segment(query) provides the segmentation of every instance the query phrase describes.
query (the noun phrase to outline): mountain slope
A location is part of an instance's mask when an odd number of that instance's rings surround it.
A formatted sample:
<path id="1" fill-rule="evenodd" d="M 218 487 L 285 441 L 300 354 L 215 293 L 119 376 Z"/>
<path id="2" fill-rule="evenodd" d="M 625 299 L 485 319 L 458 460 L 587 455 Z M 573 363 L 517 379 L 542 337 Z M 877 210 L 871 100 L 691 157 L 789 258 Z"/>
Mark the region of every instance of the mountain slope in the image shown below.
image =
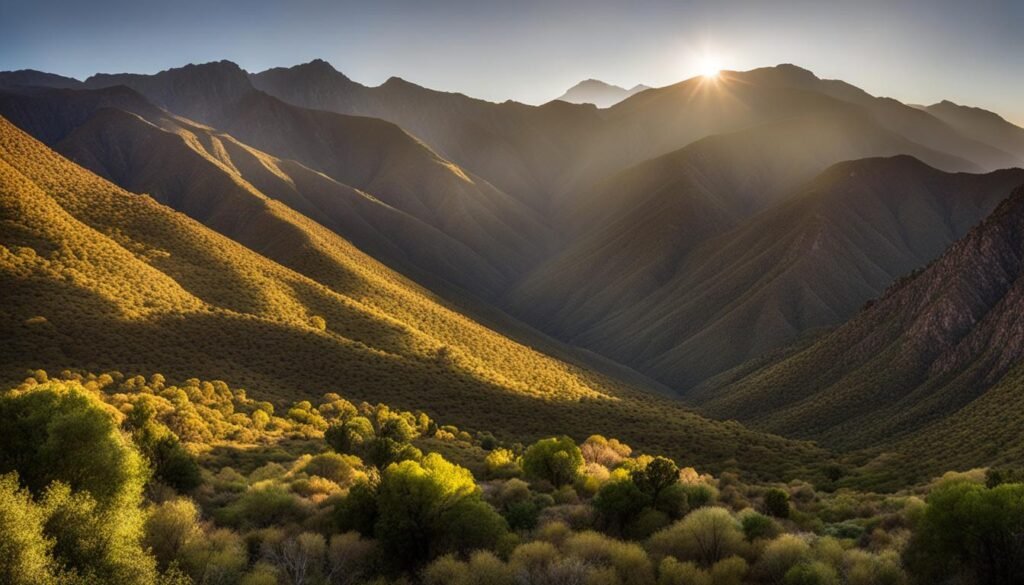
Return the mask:
<path id="1" fill-rule="evenodd" d="M 742 74 L 747 81 L 765 85 L 777 85 L 814 91 L 864 108 L 883 126 L 904 136 L 910 140 L 973 162 L 986 171 L 1022 165 L 1022 159 L 1011 151 L 1005 150 L 1001 145 L 973 132 L 963 132 L 961 127 L 947 123 L 942 116 L 933 115 L 932 110 L 916 108 L 891 98 L 875 97 L 860 89 L 843 81 L 820 79 L 811 72 L 793 65 L 785 64 L 779 66 L 752 70 Z"/>
<path id="2" fill-rule="evenodd" d="M 906 455 L 897 462 L 920 473 L 955 464 L 973 466 L 1018 461 L 1024 429 L 1019 420 L 1007 415 L 1020 400 L 1024 343 L 1024 211 L 1024 188 L 1019 188 L 983 222 L 922 271 L 897 283 L 881 298 L 844 325 L 815 342 L 776 359 L 753 365 L 716 381 L 722 386 L 704 406 L 707 412 L 747 420 L 761 427 L 817 439 L 842 448 L 873 447 Z"/>
<path id="3" fill-rule="evenodd" d="M 677 406 L 522 346 L 437 303 L 430 295 L 339 240 L 334 241 L 350 274 L 344 287 L 328 287 L 274 263 L 152 200 L 124 191 L 56 155 L 6 121 L 0 119 L 0 222 L 3 226 L 0 278 L 11 299 L 3 304 L 2 333 L 10 341 L 0 353 L 2 378 L 12 382 L 28 368 L 100 368 L 131 372 L 158 371 L 172 377 L 199 375 L 246 387 L 253 396 L 276 399 L 318 395 L 337 387 L 356 399 L 388 402 L 397 407 L 422 409 L 469 428 L 491 427 L 508 437 L 536 437 L 556 427 L 577 435 L 613 430 L 643 446 L 664 445 L 681 460 L 715 468 L 764 459 L 766 453 L 783 453 L 790 470 L 807 461 L 821 461 L 821 452 L 804 444 L 748 431 L 737 425 L 707 421 Z M 321 237 L 313 228 L 308 237 Z"/>
<path id="4" fill-rule="evenodd" d="M 535 107 L 509 102 L 498 104 L 428 89 L 394 78 L 378 87 L 366 87 L 347 78 L 324 61 L 318 60 L 298 66 L 268 70 L 251 76 L 255 86 L 292 104 L 343 113 L 376 117 L 396 123 L 450 159 L 480 175 L 533 208 L 548 211 L 560 195 L 573 192 L 638 163 L 679 149 L 692 142 L 716 134 L 733 132 L 799 115 L 868 115 L 876 125 L 895 133 L 925 127 L 913 135 L 942 141 L 930 146 L 943 158 L 927 162 L 949 171 L 971 171 L 1001 167 L 1010 157 L 994 148 L 966 138 L 925 112 L 860 93 L 853 97 L 834 91 L 824 93 L 832 85 L 804 72 L 819 83 L 808 83 L 800 75 L 795 82 L 789 66 L 746 72 L 724 72 L 718 81 L 698 77 L 665 87 L 640 92 L 605 111 L 559 101 Z M 916 137 L 900 134 L 908 143 L 917 143 Z"/>
<path id="5" fill-rule="evenodd" d="M 37 87 L 60 88 L 76 88 L 81 86 L 83 83 L 76 79 L 36 70 L 24 69 L 25 70 L 9 71 L 0 72 L 0 87 Z"/>
<path id="6" fill-rule="evenodd" d="M 0 113 L 71 159 L 128 190 L 149 193 L 162 202 L 259 251 L 257 226 L 267 227 L 251 217 L 275 215 L 274 221 L 288 221 L 285 206 L 272 207 L 266 200 L 277 200 L 353 241 L 364 250 L 408 272 L 478 290 L 498 290 L 506 278 L 475 251 L 437 229 L 361 191 L 349 187 L 296 162 L 278 159 L 240 143 L 234 137 L 171 115 L 151 105 L 133 91 L 123 87 L 92 91 L 62 92 L 33 92 L 28 95 L 0 94 Z M 310 247 L 299 240 L 295 249 Z"/>
<path id="7" fill-rule="evenodd" d="M 484 297 L 510 285 L 511 279 L 534 264 L 550 239 L 549 229 L 536 211 L 440 156 L 393 124 L 384 121 L 308 109 L 288 104 L 252 88 L 247 74 L 231 62 L 219 62 L 173 69 L 151 76 L 127 75 L 96 75 L 85 82 L 92 88 L 126 83 L 163 108 L 217 128 L 258 149 L 281 159 L 292 159 L 343 184 L 365 192 L 398 211 L 416 219 L 484 259 L 488 265 L 478 280 L 469 271 L 464 278 L 450 280 Z M 410 240 L 404 246 L 436 249 L 443 244 Z M 428 274 L 447 262 L 436 258 L 433 262 L 416 268 Z M 500 279 L 487 279 L 487 271 L 500 274 Z"/>
<path id="8" fill-rule="evenodd" d="M 657 318 L 672 312 L 670 299 L 684 296 L 693 283 L 683 283 L 688 259 L 703 242 L 739 226 L 751 216 L 788 198 L 799 185 L 836 162 L 882 153 L 889 155 L 910 151 L 934 161 L 946 158 L 874 125 L 864 114 L 807 115 L 734 133 L 706 138 L 674 153 L 644 163 L 567 198 L 565 206 L 583 210 L 564 250 L 528 276 L 506 299 L 515 312 L 547 330 L 628 364 L 653 366 L 653 356 L 638 347 L 652 336 L 669 335 Z M 696 370 L 691 374 L 659 368 L 665 382 L 691 384 L 709 372 Z M 656 328 L 640 336 L 631 320 L 639 317 Z M 740 359 L 743 353 L 714 350 L 723 360 Z M 685 343 L 685 336 L 676 336 L 676 344 Z M 660 344 L 660 353 L 671 349 Z"/>
<path id="9" fill-rule="evenodd" d="M 802 188 L 787 203 L 763 213 L 735 229 L 704 242 L 684 260 L 668 282 L 642 301 L 626 308 L 579 337 L 581 343 L 600 352 L 614 352 L 627 362 L 678 388 L 690 388 L 709 377 L 792 342 L 808 331 L 841 324 L 870 299 L 877 297 L 897 278 L 927 264 L 995 207 L 1008 191 L 1024 182 L 1024 170 L 1001 171 L 985 175 L 945 174 L 906 156 L 889 159 L 867 159 L 836 165 Z"/>
<path id="10" fill-rule="evenodd" d="M 587 79 L 573 86 L 556 100 L 578 104 L 592 104 L 600 108 L 607 108 L 635 94 L 651 88 L 641 84 L 628 89 L 593 79 Z"/>
<path id="11" fill-rule="evenodd" d="M 324 61 L 315 61 L 289 68 L 276 68 L 251 75 L 254 86 L 287 102 L 305 107 L 352 115 L 373 117 L 393 122 L 425 142 L 442 155 L 481 176 L 534 209 L 546 210 L 552 198 L 565 188 L 564 180 L 567 170 L 576 164 L 576 152 L 582 144 L 596 140 L 602 118 L 593 107 L 556 101 L 540 106 L 530 106 L 510 101 L 498 104 L 468 97 L 462 94 L 435 91 L 393 77 L 379 87 L 367 87 L 353 81 Z"/>
<path id="12" fill-rule="evenodd" d="M 1024 129 L 1009 122 L 997 114 L 978 108 L 959 105 L 949 101 L 943 101 L 924 108 L 929 113 L 942 120 L 962 134 L 977 140 L 991 144 L 1015 156 L 1018 166 L 1024 164 Z"/>

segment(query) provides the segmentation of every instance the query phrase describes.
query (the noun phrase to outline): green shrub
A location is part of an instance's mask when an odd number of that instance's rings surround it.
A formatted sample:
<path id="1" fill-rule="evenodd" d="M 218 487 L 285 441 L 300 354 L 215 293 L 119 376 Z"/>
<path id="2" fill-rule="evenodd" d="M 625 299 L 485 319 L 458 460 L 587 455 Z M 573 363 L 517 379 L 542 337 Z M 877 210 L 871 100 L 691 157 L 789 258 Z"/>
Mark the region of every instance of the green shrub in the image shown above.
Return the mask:
<path id="1" fill-rule="evenodd" d="M 524 472 L 531 478 L 545 480 L 557 487 L 573 483 L 579 475 L 583 466 L 583 458 L 580 450 L 572 439 L 566 436 L 562 436 L 538 441 L 527 448 L 523 456 L 522 464 Z"/>

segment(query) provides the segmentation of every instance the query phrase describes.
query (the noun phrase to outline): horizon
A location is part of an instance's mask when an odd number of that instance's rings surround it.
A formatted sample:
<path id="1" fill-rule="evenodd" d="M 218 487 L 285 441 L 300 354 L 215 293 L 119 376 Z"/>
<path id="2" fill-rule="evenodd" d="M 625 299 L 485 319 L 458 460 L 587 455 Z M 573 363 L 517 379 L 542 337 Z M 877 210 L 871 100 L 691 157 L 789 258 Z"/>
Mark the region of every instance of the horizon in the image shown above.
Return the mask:
<path id="1" fill-rule="evenodd" d="M 496 103 L 511 101 L 532 106 L 538 106 L 557 100 L 568 90 L 586 82 L 594 81 L 628 90 L 638 86 L 646 86 L 646 89 L 658 89 L 687 81 L 704 76 L 699 73 L 662 85 L 640 82 L 622 84 L 595 77 L 586 77 L 568 85 L 559 93 L 549 99 L 535 102 L 524 102 L 513 98 L 493 99 L 470 94 L 455 89 L 435 87 L 425 85 L 397 75 L 390 76 L 378 83 L 368 83 L 352 77 L 329 60 L 321 57 L 315 57 L 303 62 L 256 69 L 251 69 L 231 59 L 213 59 L 205 61 L 184 63 L 154 71 L 97 71 L 81 76 L 66 75 L 56 71 L 23 68 L 20 70 L 31 70 L 59 75 L 80 81 L 84 81 L 95 75 L 106 74 L 124 74 L 153 75 L 169 70 L 178 69 L 189 66 L 199 66 L 222 62 L 230 62 L 249 74 L 255 74 L 271 69 L 287 69 L 309 64 L 318 60 L 325 62 L 336 71 L 356 83 L 369 87 L 379 87 L 392 78 L 398 78 L 433 91 L 459 93 L 471 98 Z M 716 73 L 743 73 L 759 69 L 767 69 L 785 66 L 793 66 L 808 71 L 820 79 L 844 81 L 877 97 L 894 97 L 875 93 L 849 80 L 828 78 L 811 69 L 802 66 L 798 63 L 780 62 L 781 63 L 759 65 L 746 69 L 723 68 Z M 980 108 L 977 104 L 959 102 L 946 98 L 937 98 L 922 102 L 913 102 L 895 98 L 905 104 L 913 107 L 933 105 L 945 101 L 961 106 Z M 1024 128 L 1024 120 L 1018 121 L 1003 112 L 981 108 L 996 114 L 1011 123 Z M 17 71 L 20 69 L 6 69 L 2 71 Z"/>
<path id="2" fill-rule="evenodd" d="M 282 6 L 268 0 L 243 3 L 233 0 L 209 7 L 196 0 L 184 0 L 175 4 L 102 0 L 87 4 L 50 0 L 30 4 L 0 6 L 0 70 L 34 69 L 81 79 L 95 73 L 152 73 L 190 63 L 230 60 L 251 72 L 323 59 L 356 82 L 375 87 L 393 75 L 425 87 L 497 102 L 510 100 L 536 105 L 555 99 L 578 82 L 591 78 L 627 88 L 640 84 L 658 88 L 699 75 L 710 61 L 717 68 L 740 71 L 792 62 L 824 79 L 841 79 L 875 95 L 925 105 L 947 100 L 996 112 L 1016 125 L 1024 125 L 1024 80 L 1014 74 L 1024 65 L 1024 41 L 1017 32 L 1024 23 L 1024 6 L 1007 0 L 989 0 L 966 7 L 950 1 L 911 0 L 894 7 L 880 1 L 823 5 L 797 0 L 765 6 L 752 0 L 721 3 L 653 1 L 627 7 L 608 1 L 525 2 L 513 6 L 452 0 L 428 7 L 404 0 L 370 5 L 307 0 Z"/>

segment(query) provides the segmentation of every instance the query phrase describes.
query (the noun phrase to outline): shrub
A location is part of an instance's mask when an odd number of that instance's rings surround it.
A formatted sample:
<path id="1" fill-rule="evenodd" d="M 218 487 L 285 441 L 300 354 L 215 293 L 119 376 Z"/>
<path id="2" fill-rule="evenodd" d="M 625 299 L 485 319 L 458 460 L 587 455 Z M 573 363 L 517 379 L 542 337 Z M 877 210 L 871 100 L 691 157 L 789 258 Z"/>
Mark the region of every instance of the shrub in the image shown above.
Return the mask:
<path id="1" fill-rule="evenodd" d="M 397 559 L 406 567 L 418 566 L 432 557 L 442 553 L 493 547 L 506 530 L 506 524 L 497 512 L 480 499 L 479 489 L 469 471 L 447 461 L 435 452 L 423 458 L 423 462 L 405 461 L 388 466 L 383 473 L 378 494 L 378 515 L 374 532 L 385 552 Z"/>
<path id="2" fill-rule="evenodd" d="M 324 453 L 313 456 L 301 470 L 312 476 L 319 476 L 332 481 L 345 487 L 356 478 L 358 471 L 354 468 L 352 459 L 346 457 L 337 453 Z"/>
<path id="3" fill-rule="evenodd" d="M 792 534 L 783 534 L 768 544 L 763 551 L 754 568 L 756 574 L 761 580 L 769 582 L 780 582 L 791 568 L 809 558 L 810 546 L 802 539 Z"/>
<path id="4" fill-rule="evenodd" d="M 692 560 L 707 568 L 725 557 L 741 554 L 745 550 L 744 536 L 739 523 L 726 509 L 714 507 L 708 507 L 695 510 L 675 524 L 653 535 L 648 542 L 648 548 L 658 557 L 672 556 L 680 560 Z"/>
<path id="5" fill-rule="evenodd" d="M 794 566 L 787 571 L 783 580 L 783 585 L 839 585 L 840 581 L 838 575 L 834 569 L 826 563 L 818 561 L 800 563 Z"/>
<path id="6" fill-rule="evenodd" d="M 50 554 L 55 543 L 42 532 L 46 513 L 35 504 L 27 491 L 20 488 L 15 474 L 0 475 L 0 561 L 0 582 L 12 585 L 56 585 L 55 565 Z"/>
<path id="7" fill-rule="evenodd" d="M 184 548 L 192 539 L 202 537 L 202 532 L 199 528 L 199 512 L 195 505 L 188 499 L 174 499 L 165 502 L 154 508 L 146 520 L 144 527 L 144 544 L 151 549 L 161 568 L 165 569 L 178 558 Z"/>
<path id="8" fill-rule="evenodd" d="M 721 560 L 714 564 L 710 571 L 711 580 L 714 585 L 741 585 L 748 571 L 748 563 L 742 558 L 737 556 L 733 556 Z"/>
<path id="9" fill-rule="evenodd" d="M 790 498 L 787 492 L 778 488 L 771 488 L 764 494 L 764 504 L 766 513 L 771 516 L 778 518 L 788 518 L 790 513 Z"/>
<path id="10" fill-rule="evenodd" d="M 518 459 L 514 453 L 508 449 L 498 448 L 489 452 L 484 461 L 487 476 L 491 478 L 507 478 L 519 476 L 522 471 Z"/>
<path id="11" fill-rule="evenodd" d="M 137 506 L 141 499 L 142 488 L 148 477 L 145 463 L 138 451 L 121 433 L 109 408 L 78 383 L 49 382 L 24 391 L 11 392 L 0 397 L 0 420 L 4 420 L 4 432 L 0 434 L 0 473 L 17 471 L 23 483 L 35 494 L 39 494 L 54 481 L 65 481 L 73 491 L 87 490 L 101 505 Z"/>
<path id="12" fill-rule="evenodd" d="M 933 489 L 927 500 L 927 508 L 918 526 L 907 553 L 908 565 L 922 578 L 938 579 L 942 575 L 949 575 L 965 572 L 972 574 L 979 583 L 1010 583 L 1024 573 L 1024 549 L 1020 544 L 1021 526 L 1024 526 L 1024 484 L 1002 484 L 990 489 L 977 483 L 965 481 L 948 481 Z"/>
<path id="13" fill-rule="evenodd" d="M 365 536 L 373 536 L 378 514 L 377 491 L 374 485 L 366 481 L 361 481 L 352 486 L 345 498 L 336 504 L 334 512 L 335 523 L 340 532 L 355 531 Z"/>
<path id="14" fill-rule="evenodd" d="M 601 516 L 609 530 L 616 534 L 621 533 L 627 524 L 632 521 L 649 502 L 651 498 L 639 489 L 633 481 L 629 480 L 608 482 L 600 489 L 593 501 L 593 506 Z"/>
<path id="15" fill-rule="evenodd" d="M 691 561 L 681 562 L 673 557 L 667 557 L 659 564 L 659 572 L 658 585 L 713 585 L 710 574 Z"/>
<path id="16" fill-rule="evenodd" d="M 748 508 L 742 511 L 738 516 L 746 539 L 751 542 L 757 539 L 768 539 L 773 538 L 779 534 L 780 529 L 777 523 L 770 518 Z"/>
<path id="17" fill-rule="evenodd" d="M 522 466 L 528 477 L 545 480 L 558 487 L 564 485 L 573 483 L 579 475 L 583 466 L 583 458 L 580 450 L 572 439 L 566 436 L 539 440 L 525 450 L 523 457 Z"/>
<path id="18" fill-rule="evenodd" d="M 679 468 L 672 460 L 659 456 L 650 461 L 644 468 L 631 471 L 631 478 L 640 490 L 653 499 L 657 497 L 664 489 L 677 483 L 679 474 Z"/>
<path id="19" fill-rule="evenodd" d="M 268 485 L 270 486 L 255 487 L 246 491 L 242 496 L 221 511 L 219 521 L 225 525 L 237 527 L 254 528 L 286 524 L 299 521 L 304 518 L 306 512 L 302 505 L 296 497 L 279 485 Z"/>

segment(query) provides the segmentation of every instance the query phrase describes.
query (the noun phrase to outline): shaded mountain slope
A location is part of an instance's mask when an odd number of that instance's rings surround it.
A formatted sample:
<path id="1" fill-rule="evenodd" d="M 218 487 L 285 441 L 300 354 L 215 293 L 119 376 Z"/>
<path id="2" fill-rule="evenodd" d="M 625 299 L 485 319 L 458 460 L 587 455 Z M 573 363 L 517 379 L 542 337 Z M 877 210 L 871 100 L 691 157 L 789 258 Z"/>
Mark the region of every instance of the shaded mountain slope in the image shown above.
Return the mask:
<path id="1" fill-rule="evenodd" d="M 844 325 L 815 342 L 781 357 L 717 380 L 722 386 L 704 406 L 708 412 L 747 420 L 761 427 L 817 439 L 842 448 L 870 447 L 896 451 L 907 456 L 896 463 L 924 472 L 955 463 L 966 467 L 1011 461 L 1018 463 L 1024 427 L 1009 413 L 1020 400 L 1024 333 L 1024 188 L 1019 188 L 984 221 L 922 271 L 897 283 L 881 298 Z"/>
<path id="2" fill-rule="evenodd" d="M 556 100 L 572 103 L 581 104 L 589 103 L 595 105 L 599 108 L 607 108 L 635 94 L 651 88 L 645 85 L 639 84 L 630 89 L 610 84 L 594 79 L 587 79 L 573 86 Z"/>
<path id="3" fill-rule="evenodd" d="M 685 389 L 734 366 L 788 344 L 810 330 L 842 324 L 868 300 L 881 294 L 896 278 L 930 262 L 995 207 L 1012 188 L 1024 182 L 1024 170 L 1007 170 L 984 175 L 950 174 L 937 171 L 908 156 L 889 159 L 867 159 L 836 165 L 802 188 L 787 203 L 767 211 L 731 231 L 709 239 L 685 257 L 669 279 L 641 301 L 628 306 L 578 337 L 579 343 L 603 353 L 611 353 L 676 388 Z"/>
<path id="4" fill-rule="evenodd" d="M 131 194 L 63 159 L 7 122 L 0 119 L 0 234 L 0 281 L 11 298 L 0 307 L 2 335 L 10 341 L 0 352 L 2 379 L 14 381 L 28 368 L 95 368 L 161 372 L 174 377 L 197 375 L 221 378 L 264 399 L 311 397 L 336 388 L 357 399 L 388 402 L 399 408 L 422 409 L 472 429 L 481 424 L 509 437 L 531 438 L 558 428 L 578 436 L 613 430 L 644 447 L 663 446 L 680 460 L 715 469 L 737 464 L 769 473 L 768 466 L 757 466 L 771 452 L 790 470 L 821 459 L 822 453 L 809 445 L 749 431 L 736 424 L 707 421 L 673 404 L 524 347 L 435 302 L 430 295 L 349 246 L 342 257 L 350 273 L 344 288 L 325 286 L 273 262 L 146 197 Z"/>
<path id="5" fill-rule="evenodd" d="M 306 107 L 391 121 L 424 141 L 444 156 L 464 166 L 535 209 L 547 209 L 550 199 L 563 189 L 566 170 L 574 165 L 580 145 L 596 139 L 602 120 L 595 107 L 556 102 L 538 106 L 530 106 L 510 101 L 498 104 L 458 94 L 431 90 L 394 77 L 378 87 L 367 87 L 353 81 L 324 61 L 315 61 L 289 68 L 277 68 L 251 75 L 255 86 L 287 102 Z"/>
<path id="6" fill-rule="evenodd" d="M 55 74 L 29 69 L 0 72 L 0 87 L 36 87 L 59 88 L 77 88 L 82 86 L 82 82 L 76 79 Z"/>
<path id="7" fill-rule="evenodd" d="M 602 335 L 611 335 L 599 344 L 612 358 L 623 359 L 634 352 L 620 354 L 613 347 L 623 339 L 601 324 L 613 322 L 618 313 L 628 309 L 639 311 L 660 292 L 662 298 L 682 293 L 673 279 L 683 270 L 682 261 L 702 242 L 736 226 L 755 213 L 783 201 L 799 185 L 836 162 L 879 154 L 892 155 L 910 150 L 932 161 L 949 159 L 876 126 L 861 112 L 835 115 L 806 115 L 730 134 L 708 137 L 676 152 L 638 165 L 566 199 L 565 205 L 582 211 L 566 249 L 533 273 L 507 298 L 516 312 L 558 334 L 583 342 L 588 331 L 600 329 Z"/>
<path id="8" fill-rule="evenodd" d="M 960 105 L 946 100 L 923 108 L 929 113 L 942 120 L 962 134 L 977 140 L 991 144 L 1015 156 L 1019 165 L 1024 165 L 1024 129 L 1009 122 L 997 114 L 978 108 Z"/>
<path id="9" fill-rule="evenodd" d="M 280 157 L 296 160 L 341 182 L 371 193 L 385 203 L 414 216 L 450 235 L 487 258 L 495 269 L 510 277 L 526 269 L 536 262 L 550 238 L 548 230 L 536 212 L 482 180 L 437 155 L 393 124 L 369 118 L 346 116 L 323 111 L 298 108 L 259 92 L 253 92 L 240 102 L 232 115 L 219 126 L 250 145 Z"/>
<path id="10" fill-rule="evenodd" d="M 742 74 L 746 80 L 763 85 L 780 85 L 813 91 L 860 106 L 869 112 L 879 124 L 913 141 L 973 162 L 986 170 L 993 170 L 1021 165 L 1023 161 L 1017 153 L 992 140 L 986 133 L 963 132 L 964 128 L 959 125 L 948 124 L 944 117 L 936 115 L 929 109 L 916 108 L 891 98 L 875 97 L 860 89 L 843 81 L 820 79 L 811 72 L 793 65 L 786 64 L 773 67 L 752 70 Z"/>
<path id="11" fill-rule="evenodd" d="M 877 125 L 946 155 L 943 159 L 927 161 L 947 171 L 971 171 L 1008 166 L 1013 158 L 996 148 L 965 137 L 931 115 L 891 100 L 877 98 L 849 85 L 818 79 L 811 73 L 788 65 L 747 72 L 724 72 L 719 80 L 695 78 L 665 87 L 640 92 L 605 111 L 556 101 L 537 108 L 509 102 L 497 104 L 425 88 L 394 78 L 378 87 L 366 87 L 347 78 L 324 61 L 318 60 L 297 67 L 273 69 L 252 75 L 254 85 L 290 103 L 343 113 L 371 116 L 395 122 L 449 158 L 480 175 L 535 208 L 544 210 L 555 196 L 578 189 L 645 160 L 671 152 L 709 135 L 732 132 L 798 115 L 867 113 Z"/>
<path id="12" fill-rule="evenodd" d="M 236 102 L 253 89 L 245 71 L 229 60 L 196 65 L 191 64 L 178 68 L 169 69 L 152 75 L 123 73 L 119 74 L 98 73 L 84 80 L 85 88 L 98 89 L 122 85 L 132 88 L 160 107 L 202 123 L 215 125 Z"/>

